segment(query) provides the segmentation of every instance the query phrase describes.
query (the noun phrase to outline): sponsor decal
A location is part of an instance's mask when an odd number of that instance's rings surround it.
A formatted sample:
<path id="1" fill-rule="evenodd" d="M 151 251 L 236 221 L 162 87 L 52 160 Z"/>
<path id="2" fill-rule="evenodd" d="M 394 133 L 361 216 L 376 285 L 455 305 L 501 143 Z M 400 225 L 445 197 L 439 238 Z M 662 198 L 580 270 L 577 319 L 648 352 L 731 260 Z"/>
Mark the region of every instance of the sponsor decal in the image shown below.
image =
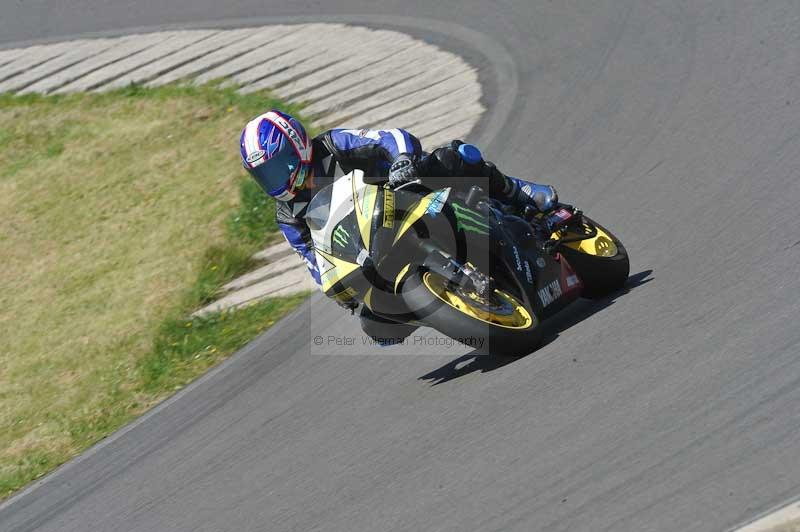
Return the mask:
<path id="1" fill-rule="evenodd" d="M 562 295 L 561 287 L 557 279 L 548 284 L 544 287 L 538 290 L 538 294 L 539 298 L 542 303 L 543 307 L 547 307 L 551 304 Z"/>
<path id="2" fill-rule="evenodd" d="M 577 276 L 575 275 L 568 275 L 566 279 L 567 286 L 570 288 L 578 284 L 579 281 Z"/>
<path id="3" fill-rule="evenodd" d="M 527 282 L 530 284 L 533 284 L 533 278 L 531 268 L 529 262 L 526 260 L 524 263 L 525 270 Z"/>
<path id="4" fill-rule="evenodd" d="M 522 271 L 522 265 L 517 246 L 512 246 L 514 256 L 515 260 L 516 266 L 517 271 Z"/>
<path id="5" fill-rule="evenodd" d="M 281 118 L 278 118 L 277 122 L 280 126 L 284 128 L 285 132 L 295 143 L 299 147 L 303 147 L 305 146 L 304 142 L 300 138 L 298 134 L 292 126 L 285 120 Z"/>
<path id="6" fill-rule="evenodd" d="M 440 213 L 443 208 L 446 201 L 449 196 L 450 189 L 448 188 L 437 191 L 426 209 L 426 214 L 431 216 L 435 218 L 438 213 Z"/>
<path id="7" fill-rule="evenodd" d="M 265 157 L 266 153 L 264 150 L 259 150 L 252 153 L 246 158 L 246 162 L 252 166 L 252 165 Z"/>
<path id="8" fill-rule="evenodd" d="M 349 233 L 345 230 L 343 226 L 339 225 L 335 230 L 333 234 L 333 241 L 343 247 L 347 245 L 350 237 Z"/>
<path id="9" fill-rule="evenodd" d="M 287 190 L 282 191 L 279 195 L 275 196 L 275 199 L 279 201 L 283 201 L 287 202 L 294 198 L 295 194 L 294 193 Z"/>
<path id="10" fill-rule="evenodd" d="M 390 190 L 385 190 L 383 205 L 383 220 L 382 225 L 384 228 L 393 229 L 395 218 L 395 199 L 394 192 Z"/>
<path id="11" fill-rule="evenodd" d="M 546 262 L 545 261 L 542 257 L 538 257 L 536 261 L 536 266 L 541 269 L 542 269 L 546 266 Z"/>
<path id="12" fill-rule="evenodd" d="M 452 205 L 456 218 L 457 226 L 457 230 L 479 234 L 488 235 L 490 227 L 483 218 L 480 213 L 464 206 L 454 203 Z"/>

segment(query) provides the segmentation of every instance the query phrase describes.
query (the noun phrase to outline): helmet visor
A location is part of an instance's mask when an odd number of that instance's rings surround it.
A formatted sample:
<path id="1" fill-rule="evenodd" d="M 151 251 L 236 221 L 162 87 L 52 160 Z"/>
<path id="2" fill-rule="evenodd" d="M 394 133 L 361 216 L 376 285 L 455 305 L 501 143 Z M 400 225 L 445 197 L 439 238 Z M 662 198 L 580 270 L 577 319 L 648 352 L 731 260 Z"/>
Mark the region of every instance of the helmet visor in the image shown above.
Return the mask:
<path id="1" fill-rule="evenodd" d="M 299 156 L 287 141 L 282 148 L 271 158 L 260 164 L 255 160 L 256 166 L 252 167 L 246 163 L 245 167 L 265 192 L 274 197 L 278 197 L 290 191 L 292 181 L 301 165 L 301 161 Z"/>

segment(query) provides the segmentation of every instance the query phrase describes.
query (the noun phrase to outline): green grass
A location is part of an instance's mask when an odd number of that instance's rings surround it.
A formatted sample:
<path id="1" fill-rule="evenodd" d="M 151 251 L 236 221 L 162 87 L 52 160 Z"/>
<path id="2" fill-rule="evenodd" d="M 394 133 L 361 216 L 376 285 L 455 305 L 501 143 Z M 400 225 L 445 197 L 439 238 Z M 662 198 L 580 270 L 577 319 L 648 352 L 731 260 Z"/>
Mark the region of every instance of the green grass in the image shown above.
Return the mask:
<path id="1" fill-rule="evenodd" d="M 0 498 L 5 497 L 113 432 L 248 342 L 296 305 L 302 296 L 267 301 L 237 312 L 187 320 L 186 316 L 212 299 L 221 285 L 252 267 L 251 254 L 275 237 L 274 205 L 242 171 L 238 153 L 238 137 L 244 122 L 274 106 L 297 112 L 264 94 L 237 95 L 233 89 L 171 86 L 157 89 L 129 88 L 109 93 L 56 96 L 0 96 L 0 256 L 2 260 L 0 304 Z"/>
<path id="2" fill-rule="evenodd" d="M 239 207 L 228 219 L 228 229 L 234 237 L 245 242 L 253 243 L 263 240 L 263 232 L 262 227 L 274 232 L 278 230 L 277 224 L 275 220 L 275 203 L 268 198 L 254 180 L 246 180 L 241 183 L 240 194 L 241 201 Z"/>
<path id="3" fill-rule="evenodd" d="M 218 314 L 203 318 L 183 319 L 169 319 L 162 324 L 156 336 L 153 350 L 141 363 L 143 382 L 145 389 L 153 391 L 182 385 L 190 381 L 196 376 L 198 367 L 207 368 L 218 360 L 220 353 L 230 353 L 243 346 L 259 333 L 293 308 L 307 296 L 302 294 L 297 296 L 268 300 L 254 306 L 246 307 L 235 312 Z"/>

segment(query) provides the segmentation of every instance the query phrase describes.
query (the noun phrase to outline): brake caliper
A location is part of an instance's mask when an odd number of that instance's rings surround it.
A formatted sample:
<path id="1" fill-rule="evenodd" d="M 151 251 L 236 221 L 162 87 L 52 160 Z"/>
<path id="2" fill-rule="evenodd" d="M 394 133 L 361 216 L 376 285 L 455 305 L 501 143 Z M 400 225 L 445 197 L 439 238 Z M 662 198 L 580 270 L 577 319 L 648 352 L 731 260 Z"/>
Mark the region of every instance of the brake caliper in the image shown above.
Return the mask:
<path id="1" fill-rule="evenodd" d="M 494 288 L 492 280 L 489 276 L 472 268 L 471 268 L 469 264 L 461 267 L 461 271 L 464 275 L 466 279 L 470 281 L 479 297 L 483 298 L 487 298 L 494 293 Z"/>

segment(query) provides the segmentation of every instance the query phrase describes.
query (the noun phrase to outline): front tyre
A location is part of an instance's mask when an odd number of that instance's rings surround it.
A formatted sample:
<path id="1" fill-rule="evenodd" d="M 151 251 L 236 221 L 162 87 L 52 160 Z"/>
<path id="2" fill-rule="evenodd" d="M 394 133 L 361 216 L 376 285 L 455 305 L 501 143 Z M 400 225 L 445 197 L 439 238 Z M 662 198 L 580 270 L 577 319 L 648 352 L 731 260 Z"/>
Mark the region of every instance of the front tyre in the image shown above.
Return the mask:
<path id="1" fill-rule="evenodd" d="M 380 345 L 387 346 L 402 344 L 417 328 L 416 326 L 398 322 L 377 315 L 373 313 L 365 306 L 361 309 L 360 318 L 361 330 L 374 341 Z"/>
<path id="2" fill-rule="evenodd" d="M 623 287 L 629 275 L 630 268 L 628 254 L 621 241 L 609 231 L 587 217 L 583 217 L 592 225 L 597 228 L 597 235 L 592 238 L 575 242 L 566 243 L 559 247 L 559 251 L 567 260 L 584 283 L 583 296 L 589 298 L 595 298 L 602 297 L 618 290 Z M 569 231 L 566 236 L 573 236 L 575 231 Z"/>
<path id="3" fill-rule="evenodd" d="M 541 342 L 541 330 L 539 318 L 514 296 L 501 290 L 496 290 L 489 301 L 459 287 L 451 287 L 445 278 L 428 271 L 418 271 L 403 283 L 402 296 L 406 304 L 414 313 L 419 321 L 483 353 L 504 356 L 523 356 L 535 350 Z"/>

